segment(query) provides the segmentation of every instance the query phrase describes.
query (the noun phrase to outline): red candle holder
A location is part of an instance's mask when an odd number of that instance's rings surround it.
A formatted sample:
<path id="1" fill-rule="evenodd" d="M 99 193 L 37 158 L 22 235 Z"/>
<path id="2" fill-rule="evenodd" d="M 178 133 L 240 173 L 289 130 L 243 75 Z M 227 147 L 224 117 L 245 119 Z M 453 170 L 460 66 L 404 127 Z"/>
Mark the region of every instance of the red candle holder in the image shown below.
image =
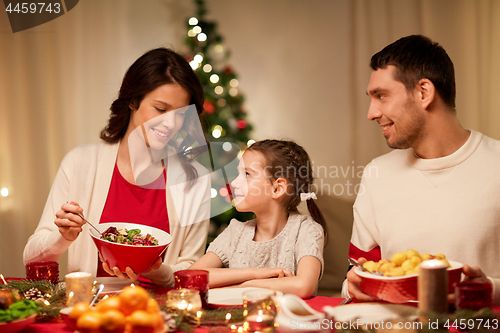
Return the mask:
<path id="1" fill-rule="evenodd" d="M 26 278 L 29 280 L 47 280 L 54 284 L 58 283 L 59 279 L 59 266 L 57 262 L 53 261 L 42 261 L 38 262 L 31 262 L 26 265 Z"/>
<path id="2" fill-rule="evenodd" d="M 492 284 L 488 282 L 481 282 L 465 281 L 456 284 L 455 287 L 455 298 L 456 296 L 455 305 L 457 308 L 477 311 L 483 308 L 488 307 L 492 307 Z"/>
<path id="3" fill-rule="evenodd" d="M 209 291 L 208 282 L 208 271 L 204 270 L 182 270 L 174 272 L 175 284 L 175 289 L 195 289 L 199 291 L 202 303 L 202 307 L 205 308 L 208 306 L 208 289 Z"/>

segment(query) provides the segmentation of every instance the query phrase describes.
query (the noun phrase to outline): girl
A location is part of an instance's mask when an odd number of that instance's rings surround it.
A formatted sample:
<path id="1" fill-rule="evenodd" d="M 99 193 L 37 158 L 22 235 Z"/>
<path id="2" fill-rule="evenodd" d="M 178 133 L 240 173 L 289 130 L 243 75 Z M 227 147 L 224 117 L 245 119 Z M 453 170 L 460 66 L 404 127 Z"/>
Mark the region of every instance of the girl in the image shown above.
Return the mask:
<path id="1" fill-rule="evenodd" d="M 193 143 L 204 144 L 206 138 L 191 130 L 203 109 L 204 95 L 200 82 L 186 60 L 180 55 L 166 48 L 159 48 L 147 52 L 134 62 L 125 75 L 117 99 L 112 103 L 109 123 L 101 133 L 101 142 L 76 148 L 66 155 L 56 176 L 39 224 L 34 234 L 29 239 L 24 251 L 24 263 L 47 260 L 58 260 L 68 249 L 68 271 L 82 270 L 95 276 L 116 275 L 121 278 L 139 279 L 130 267 L 109 267 L 98 260 L 97 250 L 88 234 L 88 225 L 76 214 L 84 212 L 88 220 L 97 223 L 119 221 L 149 225 L 168 231 L 175 241 L 168 246 L 163 263 L 160 258 L 145 276 L 156 284 L 173 286 L 173 272 L 187 268 L 203 254 L 206 242 L 210 203 L 210 181 L 206 171 L 200 164 L 189 159 L 185 153 Z M 146 161 L 132 148 L 130 139 L 138 131 L 145 135 L 147 149 L 146 154 L 169 156 L 151 166 L 158 166 L 158 172 L 150 184 L 140 184 L 134 165 Z"/>
<path id="2" fill-rule="evenodd" d="M 243 286 L 264 287 L 295 294 L 303 298 L 309 298 L 314 294 L 323 270 L 323 249 L 326 232 L 326 224 L 320 211 L 314 202 L 315 197 L 314 193 L 309 193 L 313 178 L 309 156 L 302 147 L 293 142 L 277 140 L 264 140 L 252 144 L 244 153 L 238 167 L 239 175 L 231 184 L 234 188 L 235 206 L 238 211 L 255 213 L 256 219 L 242 223 L 233 219 L 230 224 L 210 245 L 206 254 L 192 265 L 189 269 L 205 269 L 209 271 L 209 283 L 211 287 L 239 284 Z M 301 200 L 306 201 L 311 216 L 300 215 L 297 208 Z"/>

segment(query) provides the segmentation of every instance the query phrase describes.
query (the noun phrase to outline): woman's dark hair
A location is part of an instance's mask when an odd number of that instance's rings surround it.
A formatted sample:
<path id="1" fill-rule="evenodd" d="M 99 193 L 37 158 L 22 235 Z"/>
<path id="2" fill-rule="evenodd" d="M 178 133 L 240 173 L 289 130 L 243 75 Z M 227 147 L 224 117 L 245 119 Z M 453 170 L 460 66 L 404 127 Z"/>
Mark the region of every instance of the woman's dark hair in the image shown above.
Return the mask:
<path id="1" fill-rule="evenodd" d="M 197 113 L 187 113 L 183 125 L 179 132 L 184 129 L 185 133 L 190 133 L 180 143 L 176 143 L 173 139 L 169 141 L 169 145 L 176 145 L 177 151 L 183 152 L 180 159 L 183 168 L 186 173 L 188 182 L 186 190 L 190 189 L 198 175 L 196 170 L 191 164 L 189 160 L 195 157 L 196 151 L 193 146 L 203 146 L 209 143 L 199 130 L 190 130 L 189 127 L 201 122 L 191 120 L 203 113 L 204 95 L 202 86 L 198 78 L 186 60 L 182 56 L 167 48 L 157 48 L 147 52 L 135 61 L 126 72 L 117 98 L 110 107 L 111 113 L 107 126 L 101 131 L 100 138 L 109 143 L 119 142 L 124 136 L 127 130 L 133 109 L 137 109 L 145 96 L 150 92 L 165 84 L 178 84 L 190 94 L 190 103 L 196 106 Z"/>
<path id="2" fill-rule="evenodd" d="M 284 178 L 287 182 L 287 198 L 285 202 L 285 206 L 288 213 L 298 213 L 298 206 L 301 202 L 300 193 L 310 193 L 314 179 L 310 159 L 303 147 L 292 141 L 266 139 L 268 140 L 257 141 L 247 148 L 246 151 L 255 151 L 262 154 L 266 163 L 265 169 L 268 173 L 268 177 L 273 181 L 279 178 Z M 327 229 L 327 225 L 323 215 L 313 199 L 306 200 L 310 216 L 323 227 L 325 237 L 326 241 L 328 237 Z"/>
<path id="3" fill-rule="evenodd" d="M 385 69 L 388 65 L 392 65 L 396 67 L 395 79 L 405 85 L 407 91 L 411 92 L 422 78 L 426 78 L 432 81 L 438 94 L 449 108 L 455 110 L 456 87 L 455 82 L 454 65 L 450 58 L 442 46 L 426 37 L 421 35 L 411 35 L 400 39 L 387 46 L 371 57 L 370 67 L 374 70 Z"/>

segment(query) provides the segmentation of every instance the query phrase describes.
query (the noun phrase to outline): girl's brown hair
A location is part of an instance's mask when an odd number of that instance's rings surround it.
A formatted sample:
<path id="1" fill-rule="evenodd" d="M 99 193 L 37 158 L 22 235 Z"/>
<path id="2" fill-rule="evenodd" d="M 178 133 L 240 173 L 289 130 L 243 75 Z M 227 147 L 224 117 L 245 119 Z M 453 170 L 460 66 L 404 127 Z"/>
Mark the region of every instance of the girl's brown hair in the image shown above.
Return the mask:
<path id="1" fill-rule="evenodd" d="M 109 143 L 119 142 L 124 136 L 127 130 L 133 109 L 137 109 L 143 99 L 148 93 L 165 84 L 178 84 L 190 94 L 190 104 L 195 104 L 197 112 L 187 113 L 183 126 L 179 132 L 183 130 L 186 134 L 182 142 L 169 141 L 169 145 L 175 145 L 177 151 L 182 152 L 180 162 L 186 174 L 188 182 L 186 191 L 192 187 L 198 175 L 196 170 L 189 161 L 198 155 L 203 149 L 196 150 L 196 146 L 205 147 L 208 143 L 203 134 L 199 135 L 200 130 L 188 128 L 200 122 L 193 121 L 192 117 L 199 117 L 203 110 L 204 98 L 203 88 L 198 78 L 186 60 L 182 56 L 167 48 L 158 48 L 147 52 L 135 61 L 127 71 L 123 79 L 118 98 L 111 105 L 111 112 L 108 124 L 101 132 L 100 138 Z"/>
<path id="2" fill-rule="evenodd" d="M 255 151 L 262 154 L 266 162 L 266 170 L 269 176 L 273 181 L 279 178 L 284 178 L 287 182 L 287 197 L 285 201 L 285 207 L 288 213 L 298 213 L 298 206 L 301 201 L 300 193 L 309 193 L 314 180 L 310 159 L 303 147 L 291 141 L 268 139 L 256 142 L 246 149 L 248 151 Z M 328 239 L 327 227 L 325 219 L 319 208 L 313 199 L 306 200 L 310 216 L 323 227 L 325 238 Z"/>

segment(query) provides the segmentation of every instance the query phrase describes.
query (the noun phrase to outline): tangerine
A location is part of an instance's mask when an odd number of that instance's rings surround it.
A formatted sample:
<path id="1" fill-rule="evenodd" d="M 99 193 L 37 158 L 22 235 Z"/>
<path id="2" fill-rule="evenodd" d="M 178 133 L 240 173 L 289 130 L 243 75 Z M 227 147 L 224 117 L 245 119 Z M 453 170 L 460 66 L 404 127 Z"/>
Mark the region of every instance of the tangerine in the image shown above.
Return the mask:
<path id="1" fill-rule="evenodd" d="M 100 327 L 102 314 L 98 312 L 94 311 L 90 311 L 81 315 L 78 319 L 76 324 L 77 328 L 80 333 L 99 333 L 100 331 Z"/>
<path id="2" fill-rule="evenodd" d="M 158 303 L 155 299 L 151 298 L 148 300 L 147 307 L 147 312 L 150 313 L 159 313 L 160 311 L 160 307 Z"/>
<path id="3" fill-rule="evenodd" d="M 101 319 L 100 325 L 102 333 L 121 333 L 125 331 L 126 322 L 126 318 L 124 314 L 120 311 L 116 309 L 112 309 L 103 313 Z"/>
<path id="4" fill-rule="evenodd" d="M 114 296 L 106 299 L 100 302 L 96 305 L 96 310 L 99 312 L 104 313 L 110 310 L 119 310 L 120 308 L 120 298 L 116 296 Z"/>
<path id="5" fill-rule="evenodd" d="M 155 329 L 158 324 L 157 320 L 153 317 L 155 316 L 147 312 L 142 310 L 137 310 L 132 313 L 128 318 L 128 322 L 130 323 L 131 327 L 131 333 L 154 333 Z"/>
<path id="6" fill-rule="evenodd" d="M 129 286 L 124 288 L 121 292 L 119 296 L 120 300 L 120 310 L 126 315 L 131 315 L 134 311 L 139 310 L 146 310 L 148 301 L 150 297 L 148 292 L 144 288 L 137 286 Z"/>
<path id="7" fill-rule="evenodd" d="M 91 311 L 88 304 L 84 302 L 79 302 L 74 305 L 70 313 L 69 314 L 69 318 L 74 321 L 76 322 L 76 321 L 80 316 L 89 311 Z"/>

